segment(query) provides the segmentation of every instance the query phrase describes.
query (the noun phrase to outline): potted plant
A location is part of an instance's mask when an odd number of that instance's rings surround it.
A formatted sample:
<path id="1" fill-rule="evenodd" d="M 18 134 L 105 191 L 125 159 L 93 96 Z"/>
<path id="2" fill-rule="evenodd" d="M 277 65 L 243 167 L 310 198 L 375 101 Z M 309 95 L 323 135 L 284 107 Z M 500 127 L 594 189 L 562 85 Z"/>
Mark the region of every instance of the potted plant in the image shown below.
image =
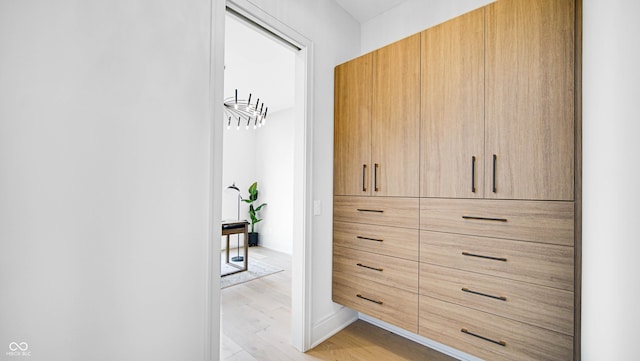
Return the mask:
<path id="1" fill-rule="evenodd" d="M 249 204 L 249 213 L 251 225 L 251 230 L 249 233 L 249 246 L 258 246 L 258 234 L 255 230 L 255 224 L 261 221 L 263 219 L 258 218 L 257 213 L 268 203 L 263 203 L 257 206 L 254 206 L 254 202 L 256 202 L 258 198 L 257 182 L 254 182 L 248 189 L 249 194 L 249 198 L 245 199 L 241 199 L 245 202 Z"/>

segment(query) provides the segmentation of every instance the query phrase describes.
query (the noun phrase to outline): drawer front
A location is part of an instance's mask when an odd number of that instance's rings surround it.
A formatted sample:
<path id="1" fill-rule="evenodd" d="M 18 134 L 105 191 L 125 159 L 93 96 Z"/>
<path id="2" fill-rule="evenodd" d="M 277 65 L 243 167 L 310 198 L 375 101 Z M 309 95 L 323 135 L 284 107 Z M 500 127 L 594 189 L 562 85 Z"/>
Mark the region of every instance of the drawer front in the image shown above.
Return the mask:
<path id="1" fill-rule="evenodd" d="M 333 301 L 355 310 L 379 319 L 414 333 L 418 333 L 418 294 L 410 292 L 389 286 L 385 286 L 369 281 L 353 277 L 347 278 L 339 274 L 334 274 L 333 281 Z"/>
<path id="2" fill-rule="evenodd" d="M 333 257 L 333 270 L 334 274 L 342 274 L 346 277 L 356 277 L 406 290 L 414 293 L 418 293 L 418 262 L 361 251 L 351 249 L 343 247 L 335 246 Z"/>
<path id="3" fill-rule="evenodd" d="M 420 264 L 420 293 L 435 298 L 544 328 L 572 336 L 574 331 L 573 324 L 573 313 L 574 296 L 573 292 L 500 278 L 428 264 Z"/>
<path id="4" fill-rule="evenodd" d="M 525 282 L 572 291 L 574 290 L 574 248 L 572 247 L 471 236 L 435 232 L 421 231 L 420 242 L 420 261 L 427 263 L 495 276 Z"/>
<path id="5" fill-rule="evenodd" d="M 354 223 L 350 223 L 334 221 L 333 241 L 335 245 L 402 258 L 417 261 L 419 257 L 419 231 L 416 229 L 398 228 L 393 227 L 369 225 Z"/>
<path id="6" fill-rule="evenodd" d="M 429 198 L 422 198 L 420 208 L 420 228 L 425 230 L 456 233 L 546 243 L 570 246 L 574 246 L 574 202 L 564 202 L 520 201 L 494 200 L 441 199 Z"/>
<path id="7" fill-rule="evenodd" d="M 420 323 L 419 334 L 442 343 L 487 360 L 517 360 L 521 361 L 530 360 L 571 360 L 573 356 L 573 337 L 537 327 L 446 302 L 429 297 L 422 296 L 420 300 Z"/>
<path id="8" fill-rule="evenodd" d="M 419 225 L 419 198 L 372 197 L 342 196 L 334 196 L 334 220 L 339 221 L 359 223 L 417 229 Z"/>

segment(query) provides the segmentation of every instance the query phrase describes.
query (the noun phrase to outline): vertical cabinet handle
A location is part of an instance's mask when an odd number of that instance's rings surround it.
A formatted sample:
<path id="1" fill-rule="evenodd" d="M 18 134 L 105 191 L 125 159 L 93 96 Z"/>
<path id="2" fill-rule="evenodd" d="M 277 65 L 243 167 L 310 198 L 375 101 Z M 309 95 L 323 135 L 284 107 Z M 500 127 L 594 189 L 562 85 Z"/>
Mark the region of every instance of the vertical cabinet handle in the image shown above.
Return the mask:
<path id="1" fill-rule="evenodd" d="M 472 156 L 472 180 L 471 189 L 472 193 L 474 193 L 476 192 L 475 187 L 475 169 L 476 157 L 474 156 Z"/>
<path id="2" fill-rule="evenodd" d="M 366 180 L 366 164 L 363 164 L 362 173 L 362 191 L 365 192 L 367 191 L 365 182 Z"/>
<path id="3" fill-rule="evenodd" d="M 379 190 L 377 182 L 377 174 L 379 166 L 378 162 L 377 164 L 376 162 L 374 165 L 374 191 L 376 192 L 380 191 Z"/>
<path id="4" fill-rule="evenodd" d="M 495 193 L 497 192 L 496 185 L 496 171 L 497 155 L 495 154 L 493 154 L 493 171 L 492 188 L 492 192 Z"/>

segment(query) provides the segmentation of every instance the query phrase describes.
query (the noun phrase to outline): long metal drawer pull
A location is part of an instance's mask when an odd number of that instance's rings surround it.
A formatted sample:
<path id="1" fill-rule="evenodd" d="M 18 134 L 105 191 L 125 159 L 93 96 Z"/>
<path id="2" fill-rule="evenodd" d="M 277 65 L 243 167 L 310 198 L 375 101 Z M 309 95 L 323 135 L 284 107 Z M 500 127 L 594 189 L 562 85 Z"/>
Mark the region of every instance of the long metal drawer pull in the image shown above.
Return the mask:
<path id="1" fill-rule="evenodd" d="M 377 192 L 379 191 L 377 180 L 377 173 L 379 165 L 380 164 L 376 163 L 374 165 L 374 191 Z"/>
<path id="2" fill-rule="evenodd" d="M 507 262 L 507 258 L 503 258 L 499 257 L 488 256 L 476 254 L 471 253 L 463 251 L 462 254 L 464 256 L 476 257 L 481 258 L 499 261 L 506 262 Z"/>
<path id="3" fill-rule="evenodd" d="M 490 221 L 507 222 L 508 220 L 505 218 L 495 218 L 487 217 L 469 216 L 462 216 L 463 220 L 464 219 L 481 220 Z"/>
<path id="4" fill-rule="evenodd" d="M 364 209 L 358 208 L 357 211 L 364 212 L 369 212 L 380 213 L 384 213 L 384 210 L 367 209 Z"/>
<path id="5" fill-rule="evenodd" d="M 363 164 L 362 181 L 362 191 L 365 192 L 367 191 L 365 183 L 366 177 L 366 164 Z"/>
<path id="6" fill-rule="evenodd" d="M 491 298 L 503 301 L 507 301 L 507 298 L 503 296 L 496 296 L 484 293 L 471 290 L 467 288 L 462 288 L 461 290 L 464 292 Z"/>
<path id="7" fill-rule="evenodd" d="M 378 239 L 366 237 L 360 236 L 356 236 L 356 238 L 364 240 L 380 242 L 383 242 L 383 239 Z"/>
<path id="8" fill-rule="evenodd" d="M 375 303 L 381 305 L 383 304 L 383 301 L 376 300 L 365 297 L 360 294 L 355 295 L 359 298 Z"/>
<path id="9" fill-rule="evenodd" d="M 501 340 L 497 341 L 480 335 L 470 332 L 468 330 L 462 327 L 461 332 L 481 339 L 488 341 L 504 347 L 506 346 L 506 342 Z"/>
<path id="10" fill-rule="evenodd" d="M 377 271 L 382 272 L 383 270 L 382 268 L 378 268 L 365 265 L 364 265 L 360 263 L 355 264 L 360 267 L 361 267 Z"/>
<path id="11" fill-rule="evenodd" d="M 476 157 L 474 156 L 472 156 L 472 183 L 471 190 L 474 194 L 476 192 L 475 183 L 475 169 Z"/>

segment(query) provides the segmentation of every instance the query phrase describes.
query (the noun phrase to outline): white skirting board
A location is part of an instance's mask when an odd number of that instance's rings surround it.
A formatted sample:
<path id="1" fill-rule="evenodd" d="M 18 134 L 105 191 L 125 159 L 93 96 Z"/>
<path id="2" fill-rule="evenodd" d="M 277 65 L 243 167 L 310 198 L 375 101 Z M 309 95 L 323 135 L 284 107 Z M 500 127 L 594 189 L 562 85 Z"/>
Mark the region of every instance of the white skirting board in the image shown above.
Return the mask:
<path id="1" fill-rule="evenodd" d="M 483 361 L 481 359 L 435 341 L 402 329 L 380 320 L 358 312 L 359 319 L 367 322 L 384 329 L 403 337 L 420 344 L 435 350 L 441 353 L 455 358 L 462 361 Z"/>
<path id="2" fill-rule="evenodd" d="M 314 323 L 311 332 L 311 345 L 309 349 L 313 348 L 343 329 L 358 319 L 360 314 L 346 307 L 342 307 L 334 313 Z"/>

